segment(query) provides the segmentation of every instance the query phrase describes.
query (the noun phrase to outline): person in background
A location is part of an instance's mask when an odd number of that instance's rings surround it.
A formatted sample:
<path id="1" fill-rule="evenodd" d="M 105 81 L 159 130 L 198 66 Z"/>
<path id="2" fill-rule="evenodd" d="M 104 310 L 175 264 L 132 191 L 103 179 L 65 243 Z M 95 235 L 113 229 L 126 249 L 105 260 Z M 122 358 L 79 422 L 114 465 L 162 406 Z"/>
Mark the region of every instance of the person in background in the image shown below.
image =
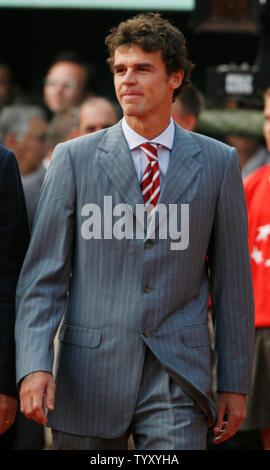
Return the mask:
<path id="1" fill-rule="evenodd" d="M 45 114 L 40 107 L 32 105 L 11 105 L 4 108 L 0 116 L 0 142 L 15 153 L 19 166 L 20 174 L 24 176 L 36 170 L 41 164 L 47 150 L 47 137 L 48 125 Z"/>
<path id="2" fill-rule="evenodd" d="M 79 113 L 78 128 L 78 134 L 79 136 L 97 131 L 111 126 L 117 123 L 119 119 L 116 108 L 113 103 L 103 97 L 97 96 L 88 99 L 82 103 Z"/>
<path id="3" fill-rule="evenodd" d="M 13 152 L 0 145 L 0 434 L 4 433 L 10 429 L 14 422 L 17 410 L 18 398 L 15 375 L 15 355 L 14 334 L 15 312 L 15 296 L 17 281 L 28 245 L 29 241 L 29 230 L 22 184 L 17 162 Z M 0 437 L 0 449 L 4 438 L 7 445 L 8 438 Z"/>
<path id="4" fill-rule="evenodd" d="M 266 145 L 267 149 L 270 155 L 270 87 L 268 88 L 267 88 L 264 94 L 264 119 L 263 132 Z"/>
<path id="5" fill-rule="evenodd" d="M 38 168 L 34 171 L 22 177 L 27 208 L 29 224 L 31 231 L 33 224 L 35 215 L 40 195 L 40 192 L 46 172 L 50 164 L 53 151 L 55 147 L 58 143 L 63 142 L 76 136 L 76 129 L 78 118 L 78 110 L 75 108 L 70 108 L 54 116 L 50 122 L 49 121 L 47 136 L 47 152 Z"/>
<path id="6" fill-rule="evenodd" d="M 0 141 L 9 148 L 14 151 L 17 159 L 24 189 L 26 205 L 30 226 L 32 225 L 33 213 L 33 206 L 36 200 L 36 191 L 29 190 L 29 181 L 35 180 L 39 186 L 42 184 L 45 172 L 43 165 L 43 160 L 47 151 L 47 140 L 48 124 L 44 112 L 40 107 L 32 105 L 12 105 L 4 108 L 0 116 Z"/>
<path id="7" fill-rule="evenodd" d="M 17 94 L 17 87 L 11 67 L 6 63 L 1 61 L 1 57 L 0 59 L 0 111 L 6 106 L 13 103 Z"/>
<path id="8" fill-rule="evenodd" d="M 77 136 L 78 132 L 77 132 L 79 116 L 79 107 L 70 107 L 64 111 L 54 116 L 49 123 L 47 139 L 47 146 L 48 148 L 47 153 L 43 161 L 43 164 L 47 170 L 51 161 L 52 154 L 54 149 L 58 143 L 64 142 Z"/>
<path id="9" fill-rule="evenodd" d="M 243 179 L 265 164 L 270 163 L 270 154 L 269 152 L 262 143 L 260 138 L 243 136 L 239 135 L 228 135 L 226 138 L 226 143 L 236 148 L 237 148 L 239 156 Z"/>
<path id="10" fill-rule="evenodd" d="M 23 92 L 22 88 L 19 83 L 15 73 L 14 68 L 3 55 L 0 58 L 0 114 L 4 107 L 11 105 L 18 104 L 30 104 L 33 102 L 33 98 Z"/>
<path id="11" fill-rule="evenodd" d="M 192 84 L 184 90 L 182 94 L 178 95 L 175 100 L 172 104 L 172 116 L 175 121 L 185 129 L 193 132 L 196 128 L 197 123 L 200 113 L 204 106 L 204 101 L 203 96 L 199 90 Z"/>
<path id="12" fill-rule="evenodd" d="M 95 94 L 97 71 L 94 65 L 83 60 L 77 54 L 70 52 L 59 54 L 56 58 L 55 58 L 47 73 L 44 84 L 43 93 L 44 101 L 49 111 L 50 117 L 64 111 L 68 108 L 80 105 L 88 96 Z"/>
<path id="13" fill-rule="evenodd" d="M 269 392 L 270 388 L 270 164 L 266 164 L 244 179 L 244 185 L 248 211 L 249 231 L 249 242 L 254 289 L 255 305 L 255 324 L 256 328 L 255 343 L 255 356 L 253 378 L 253 387 L 252 394 L 247 403 L 247 415 L 242 424 L 241 429 L 249 431 L 259 429 L 264 449 L 270 451 L 270 396 Z M 264 137 L 268 151 L 270 152 L 270 88 L 264 93 Z"/>

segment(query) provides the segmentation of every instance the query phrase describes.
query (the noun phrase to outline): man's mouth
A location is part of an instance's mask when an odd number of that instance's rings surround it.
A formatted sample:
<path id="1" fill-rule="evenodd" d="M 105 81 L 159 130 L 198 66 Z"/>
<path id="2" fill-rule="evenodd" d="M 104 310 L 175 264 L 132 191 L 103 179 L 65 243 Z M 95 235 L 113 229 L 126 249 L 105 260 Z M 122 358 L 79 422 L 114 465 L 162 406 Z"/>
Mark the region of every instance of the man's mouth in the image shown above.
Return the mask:
<path id="1" fill-rule="evenodd" d="M 122 91 L 120 95 L 121 97 L 126 96 L 130 97 L 135 96 L 139 96 L 143 95 L 139 92 L 133 91 Z"/>

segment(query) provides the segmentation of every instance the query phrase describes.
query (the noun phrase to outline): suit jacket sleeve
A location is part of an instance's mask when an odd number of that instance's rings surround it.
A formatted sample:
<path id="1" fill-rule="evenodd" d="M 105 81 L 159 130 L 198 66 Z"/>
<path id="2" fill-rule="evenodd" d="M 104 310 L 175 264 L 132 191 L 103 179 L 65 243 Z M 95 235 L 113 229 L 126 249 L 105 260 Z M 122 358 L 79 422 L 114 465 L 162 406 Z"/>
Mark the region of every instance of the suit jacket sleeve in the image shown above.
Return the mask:
<path id="1" fill-rule="evenodd" d="M 54 151 L 53 159 L 45 177 L 36 214 L 30 243 L 18 283 L 16 297 L 16 322 L 15 329 L 17 382 L 30 373 L 39 370 L 52 372 L 54 353 L 54 338 L 65 309 L 70 281 L 73 244 L 75 196 L 75 186 L 69 152 L 64 144 L 59 144 Z"/>
<path id="2" fill-rule="evenodd" d="M 15 294 L 17 281 L 26 251 L 29 240 L 29 231 L 22 185 L 16 159 L 13 153 L 8 151 L 3 146 L 0 149 L 0 393 L 11 395 L 16 395 L 15 366 L 14 335 L 15 305 Z"/>
<path id="3" fill-rule="evenodd" d="M 254 341 L 254 307 L 253 290 L 248 238 L 247 212 L 239 160 L 236 150 L 232 149 L 231 154 L 225 169 L 223 179 L 216 210 L 216 215 L 208 254 L 210 277 L 210 287 L 215 334 L 215 342 L 217 365 L 217 391 L 244 393 L 250 394 L 251 390 Z"/>

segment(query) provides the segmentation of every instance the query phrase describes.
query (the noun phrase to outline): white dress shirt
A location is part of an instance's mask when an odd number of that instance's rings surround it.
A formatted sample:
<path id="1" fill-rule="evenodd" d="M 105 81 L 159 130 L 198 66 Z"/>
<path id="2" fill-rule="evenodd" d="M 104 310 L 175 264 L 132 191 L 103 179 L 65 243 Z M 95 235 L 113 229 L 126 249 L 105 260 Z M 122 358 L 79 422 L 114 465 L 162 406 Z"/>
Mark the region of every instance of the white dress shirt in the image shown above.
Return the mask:
<path id="1" fill-rule="evenodd" d="M 130 150 L 131 152 L 135 168 L 138 178 L 140 183 L 148 163 L 148 159 L 142 149 L 138 148 L 141 144 L 148 142 L 157 144 L 158 159 L 160 174 L 160 186 L 162 186 L 163 181 L 166 174 L 169 163 L 170 153 L 173 145 L 174 135 L 175 129 L 173 119 L 171 118 L 169 126 L 157 137 L 150 141 L 136 132 L 129 126 L 124 117 L 122 120 L 122 128 Z"/>

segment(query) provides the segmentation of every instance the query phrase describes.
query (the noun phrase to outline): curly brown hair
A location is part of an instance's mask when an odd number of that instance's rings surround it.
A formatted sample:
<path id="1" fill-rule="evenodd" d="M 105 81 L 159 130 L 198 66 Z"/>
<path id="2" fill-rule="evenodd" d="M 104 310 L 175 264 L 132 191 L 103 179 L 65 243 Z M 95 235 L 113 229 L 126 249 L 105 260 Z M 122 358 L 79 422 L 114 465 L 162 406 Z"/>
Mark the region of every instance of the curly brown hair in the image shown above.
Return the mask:
<path id="1" fill-rule="evenodd" d="M 113 67 L 115 50 L 120 46 L 125 46 L 129 47 L 133 45 L 139 46 L 146 52 L 155 52 L 160 50 L 164 62 L 166 66 L 167 74 L 181 70 L 184 70 L 184 77 L 181 86 L 174 91 L 173 99 L 183 91 L 190 83 L 190 75 L 195 65 L 188 59 L 188 54 L 185 39 L 181 31 L 164 18 L 158 13 L 146 13 L 144 14 L 139 14 L 132 18 L 122 22 L 118 26 L 111 29 L 110 34 L 105 38 L 105 43 L 109 51 L 109 57 L 107 61 L 113 72 Z"/>

